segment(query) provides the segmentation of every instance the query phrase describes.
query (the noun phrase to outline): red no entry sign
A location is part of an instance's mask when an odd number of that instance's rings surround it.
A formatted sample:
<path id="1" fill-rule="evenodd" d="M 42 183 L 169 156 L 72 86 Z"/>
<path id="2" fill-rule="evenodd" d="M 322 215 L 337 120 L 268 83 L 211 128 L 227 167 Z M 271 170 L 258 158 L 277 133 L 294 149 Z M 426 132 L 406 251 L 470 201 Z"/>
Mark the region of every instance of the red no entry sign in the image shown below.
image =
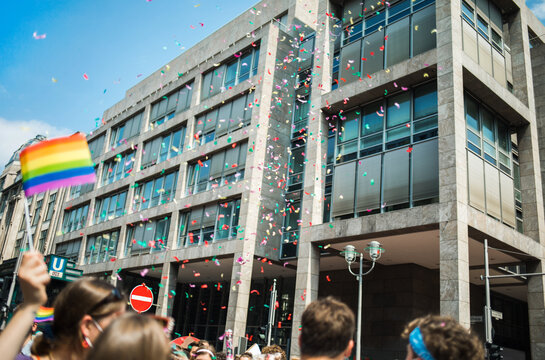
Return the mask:
<path id="1" fill-rule="evenodd" d="M 153 301 L 153 294 L 151 290 L 143 284 L 137 286 L 131 291 L 130 296 L 130 303 L 132 308 L 139 313 L 145 312 L 151 308 Z"/>

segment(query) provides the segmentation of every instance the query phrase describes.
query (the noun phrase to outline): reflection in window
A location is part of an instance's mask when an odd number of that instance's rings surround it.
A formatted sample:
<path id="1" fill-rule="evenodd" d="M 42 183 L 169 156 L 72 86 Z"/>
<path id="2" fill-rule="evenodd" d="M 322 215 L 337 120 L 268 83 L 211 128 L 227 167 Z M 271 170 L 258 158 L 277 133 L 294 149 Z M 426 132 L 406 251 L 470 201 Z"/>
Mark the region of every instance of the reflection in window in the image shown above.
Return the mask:
<path id="1" fill-rule="evenodd" d="M 111 258 L 115 258 L 117 249 L 119 234 L 120 230 L 116 230 L 108 232 L 87 237 L 87 244 L 85 258 L 85 264 L 93 264 L 97 263 L 110 261 Z"/>
<path id="2" fill-rule="evenodd" d="M 144 221 L 139 223 L 129 224 L 127 228 L 127 235 L 125 249 L 125 255 L 126 257 L 156 252 L 165 250 L 167 248 L 170 222 L 170 216 L 168 216 L 152 220 Z"/>
<path id="3" fill-rule="evenodd" d="M 159 205 L 167 203 L 173 200 L 176 190 L 178 171 L 174 171 L 163 175 L 153 179 L 148 180 L 139 184 L 135 184 L 136 188 L 135 191 L 133 207 L 133 211 L 140 211 Z"/>

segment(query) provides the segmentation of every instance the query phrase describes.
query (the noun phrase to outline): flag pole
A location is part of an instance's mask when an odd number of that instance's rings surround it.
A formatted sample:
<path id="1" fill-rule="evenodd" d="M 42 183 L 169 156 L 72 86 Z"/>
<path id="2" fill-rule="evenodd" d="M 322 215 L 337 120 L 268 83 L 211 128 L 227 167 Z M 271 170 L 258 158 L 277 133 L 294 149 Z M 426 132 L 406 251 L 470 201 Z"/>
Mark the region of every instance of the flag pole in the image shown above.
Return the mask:
<path id="1" fill-rule="evenodd" d="M 18 252 L 17 262 L 14 270 L 12 282 L 11 282 L 6 304 L 8 308 L 8 313 L 11 306 L 12 299 L 16 283 L 18 273 L 22 260 L 22 252 L 20 248 L 19 254 Z M 28 202 L 26 197 L 23 192 L 24 209 L 25 213 L 26 229 L 27 237 L 29 244 L 29 250 L 34 252 L 33 238 L 32 240 L 31 226 Z M 1 326 L 2 330 L 5 327 L 7 319 L 3 319 Z M 24 248 L 23 243 L 22 248 Z"/>

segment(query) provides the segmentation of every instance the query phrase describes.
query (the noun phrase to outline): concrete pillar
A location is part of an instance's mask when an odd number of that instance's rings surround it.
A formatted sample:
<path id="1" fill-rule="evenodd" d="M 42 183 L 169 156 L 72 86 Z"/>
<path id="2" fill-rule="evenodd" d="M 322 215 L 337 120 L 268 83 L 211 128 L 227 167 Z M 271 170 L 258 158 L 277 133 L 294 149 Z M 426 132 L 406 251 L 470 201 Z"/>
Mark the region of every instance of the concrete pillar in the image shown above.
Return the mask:
<path id="1" fill-rule="evenodd" d="M 298 248 L 298 256 L 293 315 L 290 356 L 300 356 L 300 352 L 298 340 L 301 317 L 307 305 L 318 297 L 320 262 L 319 251 L 312 243 L 311 226 L 323 223 L 324 191 L 324 186 L 326 174 L 326 167 L 321 165 L 326 163 L 327 150 L 328 128 L 327 122 L 320 109 L 321 98 L 322 92 L 329 91 L 331 87 L 331 74 L 333 47 L 330 41 L 330 31 L 333 22 L 324 14 L 329 11 L 329 2 L 320 1 L 317 22 L 325 25 L 318 28 L 315 36 L 313 76 L 310 99 L 310 108 L 305 155 L 306 159 L 304 178 L 304 188 L 301 205 L 301 216 L 302 224 Z"/>
<path id="2" fill-rule="evenodd" d="M 158 297 L 156 301 L 158 305 L 156 308 L 156 315 L 163 316 L 171 316 L 175 297 L 175 291 L 177 283 L 178 267 L 176 263 L 164 263 L 162 270 L 160 284 Z"/>
<path id="3" fill-rule="evenodd" d="M 462 32 L 460 18 L 460 2 L 444 0 L 437 0 L 436 6 L 438 76 L 437 80 L 438 94 L 439 164 L 440 204 L 440 237 L 439 241 L 440 255 L 440 314 L 453 316 L 466 327 L 470 327 L 470 298 L 467 214 L 467 165 L 465 144 L 466 140 L 466 129 L 464 111 L 464 89 L 462 67 Z"/>

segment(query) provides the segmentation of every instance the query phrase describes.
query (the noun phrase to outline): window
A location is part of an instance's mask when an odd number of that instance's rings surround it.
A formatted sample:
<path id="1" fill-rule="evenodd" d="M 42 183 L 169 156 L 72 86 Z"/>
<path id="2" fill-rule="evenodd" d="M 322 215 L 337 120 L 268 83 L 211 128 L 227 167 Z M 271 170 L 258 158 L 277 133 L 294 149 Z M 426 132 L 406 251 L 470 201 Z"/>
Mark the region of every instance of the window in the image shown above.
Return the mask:
<path id="1" fill-rule="evenodd" d="M 221 105 L 216 109 L 207 112 L 196 117 L 195 132 L 195 136 L 201 145 L 208 143 L 226 134 L 230 133 L 250 124 L 252 109 L 247 105 L 253 101 L 250 93 L 230 101 Z"/>
<path id="2" fill-rule="evenodd" d="M 228 148 L 227 150 L 215 153 L 207 159 L 198 160 L 197 162 L 189 165 L 187 188 L 187 195 L 195 194 L 204 191 L 222 186 L 228 184 L 237 182 L 244 178 L 244 169 L 246 158 L 247 142 L 237 146 Z"/>
<path id="3" fill-rule="evenodd" d="M 97 198 L 95 204 L 95 208 L 93 220 L 93 223 L 96 224 L 106 221 L 108 221 L 121 216 L 125 214 L 125 206 L 127 194 L 127 189 L 125 191 L 108 196 L 109 197 Z"/>
<path id="4" fill-rule="evenodd" d="M 44 221 L 50 221 L 52 217 L 56 200 L 57 194 L 58 193 L 50 193 L 49 195 L 48 204 L 46 212 L 46 216 Z"/>
<path id="5" fill-rule="evenodd" d="M 295 194 L 290 194 L 286 199 L 285 208 L 282 210 L 284 218 L 282 232 L 281 255 L 281 259 L 292 258 L 296 256 L 297 244 L 299 237 L 301 221 L 300 218 L 301 215 L 300 210 L 301 203 L 300 196 Z"/>
<path id="6" fill-rule="evenodd" d="M 40 236 L 36 245 L 36 250 L 40 252 L 40 253 L 44 253 L 46 242 L 47 238 L 48 230 L 43 230 L 41 231 L 40 232 Z"/>
<path id="7" fill-rule="evenodd" d="M 208 98 L 247 80 L 256 74 L 259 60 L 259 47 L 244 50 L 234 55 L 234 59 L 227 63 L 219 66 L 203 75 L 201 91 L 201 100 Z"/>
<path id="8" fill-rule="evenodd" d="M 159 205 L 167 203 L 173 200 L 175 195 L 178 173 L 178 171 L 174 171 L 156 178 L 145 181 L 137 185 L 134 198 L 133 211 L 140 211 Z"/>
<path id="9" fill-rule="evenodd" d="M 90 152 L 93 159 L 103 154 L 104 150 L 105 133 L 101 135 L 88 142 Z"/>
<path id="10" fill-rule="evenodd" d="M 66 209 L 64 213 L 63 224 L 63 232 L 68 233 L 83 228 L 86 224 L 89 207 L 89 203 L 75 208 Z"/>
<path id="11" fill-rule="evenodd" d="M 167 248 L 170 222 L 170 216 L 165 217 L 135 224 L 129 224 L 127 231 L 127 237 L 125 251 L 125 257 L 156 252 L 165 250 Z"/>
<path id="12" fill-rule="evenodd" d="M 118 154 L 112 159 L 104 162 L 102 175 L 101 180 L 101 186 L 104 186 L 126 177 L 132 172 L 135 159 L 134 158 L 135 153 L 136 152 L 132 151 L 127 153 L 122 154 Z"/>
<path id="13" fill-rule="evenodd" d="M 87 238 L 87 245 L 85 257 L 85 264 L 92 264 L 110 261 L 111 258 L 115 258 L 116 254 L 119 237 L 120 230 L 109 231 L 104 233 L 94 235 Z"/>
<path id="14" fill-rule="evenodd" d="M 383 2 L 369 1 L 363 2 L 355 1 L 345 1 L 342 38 L 340 42 L 335 44 L 335 56 L 333 64 L 333 83 L 338 84 L 344 84 L 365 78 L 376 72 L 436 47 L 435 20 L 435 10 L 434 1 L 429 0 L 416 2 L 408 0 L 403 0 L 389 6 L 384 6 Z"/>
<path id="15" fill-rule="evenodd" d="M 338 118 L 336 124 L 330 124 L 327 159 L 331 162 L 326 173 L 324 219 L 330 221 L 330 213 L 335 217 L 347 217 L 360 216 L 412 206 L 416 206 L 438 201 L 439 190 L 438 186 L 437 121 L 437 91 L 435 82 L 428 82 L 410 90 L 401 92 L 346 112 Z"/>
<path id="16" fill-rule="evenodd" d="M 141 168 L 143 169 L 156 164 L 172 158 L 182 153 L 184 145 L 186 126 L 164 134 L 144 143 L 144 148 Z"/>
<path id="17" fill-rule="evenodd" d="M 191 103 L 193 82 L 189 82 L 181 87 L 181 88 L 166 96 L 164 96 L 156 103 L 152 104 L 150 116 L 150 127 L 151 129 L 173 118 L 176 114 L 189 108 Z"/>
<path id="18" fill-rule="evenodd" d="M 112 128 L 110 136 L 110 148 L 114 148 L 124 143 L 127 143 L 127 140 L 131 139 L 136 136 L 140 134 L 141 121 L 143 116 L 143 112 L 141 112 L 133 116 L 126 121 L 122 124 Z"/>
<path id="19" fill-rule="evenodd" d="M 178 240 L 178 247 L 183 246 L 192 246 L 226 239 L 232 239 L 236 237 L 238 227 L 240 204 L 240 200 L 234 200 L 216 204 L 212 204 L 187 211 L 180 214 L 180 222 Z"/>
<path id="20" fill-rule="evenodd" d="M 78 263 L 79 252 L 81 245 L 81 239 L 77 239 L 79 240 L 75 240 L 62 243 L 56 245 L 55 254 L 61 256 L 68 258 L 68 260 Z"/>
<path id="21" fill-rule="evenodd" d="M 37 200 L 36 203 L 34 214 L 34 215 L 32 219 L 32 226 L 36 226 L 38 224 L 40 217 L 41 210 L 42 206 L 43 200 Z"/>

